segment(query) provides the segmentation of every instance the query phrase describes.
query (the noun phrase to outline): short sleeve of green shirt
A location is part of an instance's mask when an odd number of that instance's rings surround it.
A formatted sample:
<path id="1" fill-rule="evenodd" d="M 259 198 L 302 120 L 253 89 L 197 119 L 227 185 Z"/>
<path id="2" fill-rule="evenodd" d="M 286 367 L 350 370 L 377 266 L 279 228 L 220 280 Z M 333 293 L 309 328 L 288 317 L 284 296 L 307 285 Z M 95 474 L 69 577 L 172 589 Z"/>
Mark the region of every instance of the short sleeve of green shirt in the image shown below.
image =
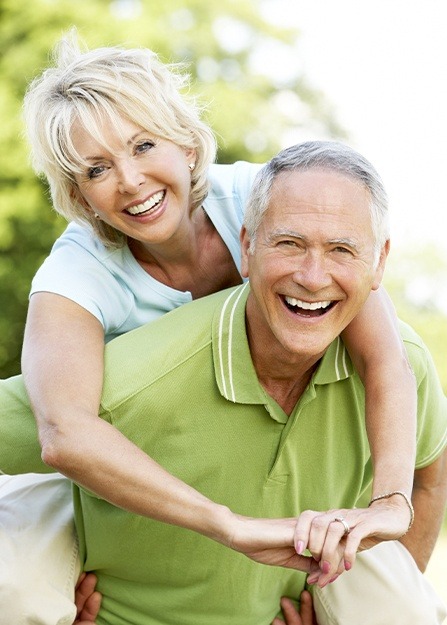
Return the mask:
<path id="1" fill-rule="evenodd" d="M 444 393 L 432 358 L 427 348 L 417 334 L 406 324 L 402 324 L 402 335 L 416 379 L 418 388 L 418 410 L 416 464 L 416 469 L 420 469 L 429 465 L 437 459 L 447 445 L 447 399 Z"/>

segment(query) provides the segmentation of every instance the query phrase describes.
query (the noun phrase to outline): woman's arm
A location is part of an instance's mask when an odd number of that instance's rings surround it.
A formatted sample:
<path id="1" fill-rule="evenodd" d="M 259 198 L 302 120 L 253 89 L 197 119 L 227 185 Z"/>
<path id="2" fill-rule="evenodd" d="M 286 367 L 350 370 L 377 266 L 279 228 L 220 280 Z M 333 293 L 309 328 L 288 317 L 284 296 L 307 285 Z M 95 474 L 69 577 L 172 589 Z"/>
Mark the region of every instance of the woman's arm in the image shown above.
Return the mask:
<path id="1" fill-rule="evenodd" d="M 97 318 L 69 299 L 54 294 L 38 292 L 31 297 L 23 350 L 23 372 L 32 408 L 36 416 L 44 462 L 76 482 L 116 506 L 141 515 L 196 531 L 263 563 L 290 567 L 306 571 L 319 567 L 310 559 L 295 553 L 293 540 L 296 519 L 253 519 L 234 514 L 225 506 L 214 503 L 194 489 L 170 474 L 111 425 L 98 417 L 103 375 L 104 332 Z"/>
<path id="2" fill-rule="evenodd" d="M 259 562 L 295 568 L 312 573 L 319 578 L 318 566 L 313 559 L 297 553 L 294 548 L 294 533 L 297 519 L 253 519 L 234 514 L 226 507 L 212 502 L 194 489 L 170 474 L 112 426 L 98 417 L 103 374 L 104 335 L 102 326 L 96 318 L 80 306 L 67 298 L 48 293 L 36 293 L 31 298 L 23 351 L 23 371 L 32 407 L 37 420 L 43 458 L 45 462 L 74 481 L 115 505 L 131 512 L 196 531 L 240 552 Z"/>
<path id="3" fill-rule="evenodd" d="M 374 471 L 373 496 L 400 490 L 411 496 L 415 464 L 417 397 L 416 383 L 399 333 L 396 314 L 392 303 L 384 288 L 380 287 L 377 291 L 372 291 L 362 310 L 343 332 L 342 336 L 353 362 L 363 381 L 366 393 L 366 423 Z M 403 509 L 407 506 L 402 498 L 398 498 Z"/>
<path id="4" fill-rule="evenodd" d="M 31 298 L 25 332 L 22 362 L 23 375 L 33 411 L 36 417 L 44 462 L 76 482 L 117 506 L 152 518 L 190 528 L 214 538 L 223 538 L 214 534 L 220 531 L 226 508 L 213 503 L 196 491 L 168 473 L 112 426 L 98 417 L 103 377 L 104 332 L 100 322 L 90 313 L 74 302 L 61 296 L 45 292 L 34 294 Z"/>

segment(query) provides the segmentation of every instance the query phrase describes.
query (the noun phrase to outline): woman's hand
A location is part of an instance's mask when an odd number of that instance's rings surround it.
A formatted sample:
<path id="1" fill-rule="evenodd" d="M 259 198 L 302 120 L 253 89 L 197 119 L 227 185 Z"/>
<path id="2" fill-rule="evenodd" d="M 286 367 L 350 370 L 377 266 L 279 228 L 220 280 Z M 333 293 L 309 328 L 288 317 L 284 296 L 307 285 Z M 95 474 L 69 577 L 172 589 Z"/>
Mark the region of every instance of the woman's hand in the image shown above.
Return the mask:
<path id="1" fill-rule="evenodd" d="M 299 555 L 307 549 L 319 564 L 320 574 L 310 574 L 307 581 L 311 584 L 316 583 L 321 587 L 336 579 L 340 574 L 351 569 L 355 561 L 356 553 L 370 548 L 384 540 L 396 540 L 406 533 L 410 519 L 409 509 L 403 498 L 398 495 L 389 499 L 384 499 L 376 502 L 369 508 L 331 510 L 323 513 L 309 510 L 302 513 L 298 519 L 295 530 L 295 549 Z"/>

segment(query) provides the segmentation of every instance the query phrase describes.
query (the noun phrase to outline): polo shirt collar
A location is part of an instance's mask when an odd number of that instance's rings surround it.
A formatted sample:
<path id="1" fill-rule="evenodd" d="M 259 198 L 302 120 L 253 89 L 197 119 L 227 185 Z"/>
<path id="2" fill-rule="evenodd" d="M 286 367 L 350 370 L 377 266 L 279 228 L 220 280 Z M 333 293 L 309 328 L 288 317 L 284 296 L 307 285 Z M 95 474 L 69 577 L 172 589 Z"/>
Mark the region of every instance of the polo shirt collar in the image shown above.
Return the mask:
<path id="1" fill-rule="evenodd" d="M 259 383 L 251 357 L 246 331 L 245 316 L 246 303 L 249 292 L 249 282 L 229 291 L 214 315 L 212 333 L 213 357 L 216 380 L 220 392 L 226 399 L 235 403 L 258 404 L 266 404 L 266 393 Z M 353 367 L 347 351 L 342 340 L 339 336 L 331 343 L 323 357 L 313 377 L 312 384 L 318 385 L 333 383 L 347 378 L 353 374 Z"/>

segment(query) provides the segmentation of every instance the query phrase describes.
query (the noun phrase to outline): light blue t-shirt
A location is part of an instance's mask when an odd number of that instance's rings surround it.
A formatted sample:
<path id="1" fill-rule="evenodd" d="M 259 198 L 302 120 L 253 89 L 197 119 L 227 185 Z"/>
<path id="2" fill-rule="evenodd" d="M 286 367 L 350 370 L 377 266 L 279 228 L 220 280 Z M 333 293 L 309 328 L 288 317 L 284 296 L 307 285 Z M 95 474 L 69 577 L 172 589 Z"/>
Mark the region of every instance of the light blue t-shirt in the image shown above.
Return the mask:
<path id="1" fill-rule="evenodd" d="M 34 277 L 31 288 L 31 294 L 44 291 L 58 294 L 74 301 L 94 315 L 104 327 L 106 342 L 118 336 L 157 318 L 193 299 L 191 293 L 177 290 L 158 281 L 145 272 L 135 259 L 127 245 L 118 249 L 109 249 L 87 228 L 72 222 L 55 243 L 50 254 Z M 210 190 L 203 207 L 228 248 L 237 268 L 241 268 L 241 257 L 239 237 L 246 203 L 255 176 L 261 166 L 244 162 L 238 162 L 232 165 L 212 165 L 209 172 Z"/>

